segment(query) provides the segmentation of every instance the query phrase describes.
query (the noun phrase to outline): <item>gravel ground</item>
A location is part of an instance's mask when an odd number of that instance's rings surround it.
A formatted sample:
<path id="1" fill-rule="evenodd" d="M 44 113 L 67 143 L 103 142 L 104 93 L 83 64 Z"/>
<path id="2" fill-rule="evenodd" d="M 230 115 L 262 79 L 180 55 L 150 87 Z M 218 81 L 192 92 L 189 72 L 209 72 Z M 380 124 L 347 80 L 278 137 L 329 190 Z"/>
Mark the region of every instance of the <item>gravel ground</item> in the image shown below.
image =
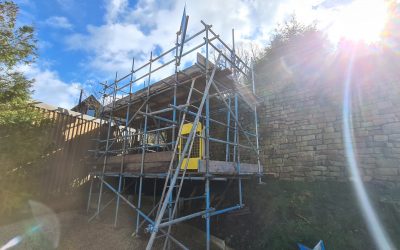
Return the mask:
<path id="1" fill-rule="evenodd" d="M 92 212 L 88 215 L 84 209 L 73 210 L 55 213 L 47 207 L 42 204 L 36 203 L 30 204 L 32 217 L 12 224 L 0 226 L 0 250 L 7 249 L 36 249 L 112 249 L 145 249 L 148 240 L 149 234 L 145 234 L 140 237 L 135 237 L 131 235 L 135 231 L 136 217 L 136 213 L 124 203 L 121 203 L 119 214 L 118 227 L 114 229 L 115 201 L 102 211 L 99 218 L 88 222 L 88 220 L 93 214 L 95 210 L 96 204 L 92 204 Z M 186 224 L 180 224 L 173 229 L 173 236 L 192 249 L 204 249 L 205 234 L 202 231 Z M 152 200 L 145 197 L 143 198 L 145 211 L 149 210 L 152 205 Z M 157 239 L 153 249 L 159 249 L 163 247 L 164 237 Z M 212 249 L 219 248 L 212 238 Z M 176 245 L 172 243 L 170 249 L 175 249 Z M 109 196 L 104 200 L 110 200 Z"/>
<path id="2" fill-rule="evenodd" d="M 53 215 L 46 215 L 12 224 L 0 228 L 0 243 L 2 247 L 14 238 L 14 242 L 19 242 L 13 249 L 52 249 L 56 247 L 59 249 L 144 249 L 148 240 L 132 237 L 131 236 L 133 229 L 128 226 L 126 222 L 117 229 L 114 228 L 112 223 L 106 220 L 94 220 L 88 224 L 88 215 L 80 211 L 68 211 L 55 215 L 59 222 L 59 226 L 55 223 L 48 225 L 49 222 L 53 221 Z M 57 238 L 59 239 L 57 244 Z"/>
<path id="3" fill-rule="evenodd" d="M 148 234 L 138 237 L 131 236 L 135 229 L 136 214 L 126 206 L 120 206 L 119 224 L 117 228 L 113 227 L 114 212 L 115 212 L 113 205 L 104 211 L 99 219 L 95 219 L 90 222 L 87 220 L 92 216 L 81 210 L 68 211 L 55 214 L 45 214 L 11 224 L 0 227 L 0 250 L 9 248 L 3 248 L 7 244 L 14 245 L 9 249 L 86 249 L 145 249 L 148 239 Z M 185 244 L 193 249 L 204 249 L 204 243 L 205 235 L 199 230 L 187 225 L 181 224 L 176 228 L 175 226 L 173 235 Z M 155 241 L 154 249 L 161 249 L 164 237 Z M 177 249 L 173 243 L 170 249 Z"/>

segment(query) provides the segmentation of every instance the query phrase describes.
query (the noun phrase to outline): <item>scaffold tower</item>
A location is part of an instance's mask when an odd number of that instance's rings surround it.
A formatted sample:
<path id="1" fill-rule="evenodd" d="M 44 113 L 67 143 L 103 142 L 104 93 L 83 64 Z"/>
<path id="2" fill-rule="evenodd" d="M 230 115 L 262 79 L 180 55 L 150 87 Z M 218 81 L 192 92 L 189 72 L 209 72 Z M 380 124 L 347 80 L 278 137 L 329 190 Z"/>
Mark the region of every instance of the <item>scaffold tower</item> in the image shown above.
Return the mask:
<path id="1" fill-rule="evenodd" d="M 117 226 L 120 203 L 124 202 L 136 211 L 136 235 L 143 230 L 149 234 L 147 249 L 152 249 L 155 241 L 163 240 L 163 248 L 169 248 L 173 244 L 184 249 L 189 249 L 173 235 L 171 228 L 178 223 L 198 217 L 205 219 L 206 245 L 210 249 L 210 221 L 212 217 L 243 208 L 242 180 L 246 178 L 261 181 L 263 168 L 260 163 L 257 109 L 259 104 L 255 88 L 253 63 L 247 64 L 235 52 L 234 30 L 233 29 L 231 47 L 213 31 L 212 27 L 201 20 L 202 30 L 186 36 L 189 17 L 184 11 L 180 30 L 176 33 L 175 44 L 172 48 L 161 53 L 151 52 L 149 60 L 139 67 L 135 67 L 135 60 L 132 60 L 131 72 L 121 77 L 116 74 L 113 83 L 102 83 L 103 108 L 101 114 L 101 129 L 99 133 L 97 149 L 92 150 L 97 159 L 91 164 L 91 183 L 88 200 L 88 212 L 93 198 L 93 182 L 99 183 L 99 192 L 96 202 L 97 206 L 90 220 L 98 216 L 110 202 L 104 202 L 103 193 L 107 190 L 113 194 L 116 201 L 114 225 Z M 237 181 L 238 198 L 237 203 L 227 207 L 214 207 L 210 199 L 210 181 Z M 155 186 L 157 182 L 164 186 L 158 198 L 154 193 L 154 205 L 150 210 L 143 207 L 144 181 L 153 178 Z M 190 199 L 204 200 L 205 207 L 184 216 L 179 213 L 179 204 Z M 204 195 L 185 197 L 183 193 L 183 184 L 189 180 L 194 180 L 204 185 Z M 129 199 L 127 192 L 133 186 L 135 187 L 136 203 Z M 246 124 L 242 123 L 242 117 L 246 117 Z"/>

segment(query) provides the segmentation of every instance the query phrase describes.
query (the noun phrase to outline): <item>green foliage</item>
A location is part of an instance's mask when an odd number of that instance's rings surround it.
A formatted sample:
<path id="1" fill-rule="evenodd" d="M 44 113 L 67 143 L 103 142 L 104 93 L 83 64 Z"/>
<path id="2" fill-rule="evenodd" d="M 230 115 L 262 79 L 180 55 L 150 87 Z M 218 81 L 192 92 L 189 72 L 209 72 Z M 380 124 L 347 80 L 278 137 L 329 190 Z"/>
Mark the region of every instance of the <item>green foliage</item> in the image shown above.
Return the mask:
<path id="1" fill-rule="evenodd" d="M 26 26 L 16 27 L 16 22 L 18 11 L 18 7 L 15 3 L 7 1 L 0 1 L 0 71 L 11 69 L 18 64 L 23 63 L 28 64 L 34 61 L 36 48 L 36 41 L 34 37 L 34 29 L 30 26 Z M 2 76 L 3 72 L 1 72 Z"/>
<path id="2" fill-rule="evenodd" d="M 4 2 L 0 1 L 0 124 L 1 128 L 23 124 L 27 126 L 36 126 L 39 120 L 37 112 L 33 112 L 28 106 L 33 80 L 29 80 L 21 73 L 16 71 L 16 67 L 20 65 L 33 63 L 36 55 L 36 41 L 34 37 L 34 28 L 29 26 L 16 27 L 18 9 L 17 5 L 11 2 L 6 1 Z"/>
<path id="3" fill-rule="evenodd" d="M 13 212 L 27 201 L 27 198 L 37 193 L 38 178 L 35 178 L 40 168 L 42 160 L 48 149 L 48 144 L 46 141 L 46 128 L 48 123 L 40 113 L 30 106 L 30 97 L 33 80 L 29 80 L 20 72 L 18 72 L 18 67 L 32 63 L 36 56 L 36 41 L 34 37 L 34 29 L 30 26 L 25 26 L 17 27 L 18 6 L 12 2 L 6 1 L 0 1 L 0 168 L 1 172 L 0 177 L 0 204 L 2 204 L 0 214 Z"/>
<path id="4" fill-rule="evenodd" d="M 235 216 L 226 216 L 226 220 L 221 222 L 222 235 L 229 235 L 227 246 L 234 246 L 238 249 L 296 249 L 296 244 L 301 243 L 312 248 L 319 240 L 323 240 L 327 249 L 373 249 L 374 243 L 368 231 L 353 189 L 350 183 L 332 182 L 328 181 L 320 182 L 300 182 L 268 180 L 264 186 L 248 182 L 244 187 L 244 202 L 251 211 L 251 213 L 244 215 L 239 219 Z M 399 201 L 399 189 L 389 189 L 372 185 L 367 185 L 368 193 L 379 217 L 396 247 L 400 244 L 400 240 L 397 236 L 400 232 L 398 211 L 394 205 L 388 202 L 383 202 L 382 197 L 389 197 Z"/>
<path id="5" fill-rule="evenodd" d="M 0 93 L 0 127 L 6 127 L 18 125 L 24 125 L 27 127 L 33 126 L 37 126 L 42 118 L 39 113 L 34 111 L 33 109 L 29 107 L 29 89 L 31 85 L 32 81 L 25 78 L 21 73 L 17 72 L 13 72 L 6 75 L 6 77 L 0 79 L 0 89 L 2 90 Z"/>
<path id="6" fill-rule="evenodd" d="M 271 36 L 270 42 L 266 47 L 263 54 L 257 62 L 255 67 L 256 75 L 256 83 L 260 84 L 279 83 L 282 88 L 289 87 L 291 82 L 296 82 L 316 84 L 328 84 L 337 85 L 344 81 L 342 78 L 346 73 L 347 68 L 351 60 L 353 65 L 352 68 L 353 82 L 380 81 L 384 80 L 387 81 L 398 78 L 398 69 L 400 62 L 397 52 L 400 46 L 399 23 L 400 4 L 395 1 L 390 1 L 387 23 L 383 33 L 381 41 L 375 44 L 370 44 L 360 41 L 356 42 L 342 38 L 337 44 L 333 45 L 328 39 L 323 31 L 317 29 L 316 24 L 309 25 L 305 25 L 299 22 L 294 15 L 276 28 Z"/>
<path id="7" fill-rule="evenodd" d="M 383 34 L 382 34 L 384 38 L 383 41 L 385 45 L 395 51 L 395 53 L 399 51 L 400 47 L 400 33 L 399 35 L 400 23 L 399 17 L 400 15 L 400 2 L 398 1 L 393 0 L 389 0 L 387 1 L 388 7 L 388 14 L 387 21 Z"/>
<path id="8" fill-rule="evenodd" d="M 0 167 L 1 171 L 0 180 L 0 203 L 5 205 L 0 206 L 0 214 L 10 213 L 22 207 L 28 199 L 40 193 L 39 183 L 40 179 L 38 175 L 42 170 L 46 156 L 50 149 L 47 133 L 50 133 L 45 129 L 49 124 L 46 120 L 42 119 L 35 127 L 22 124 L 16 124 L 7 128 L 3 127 L 0 130 Z"/>
<path id="9" fill-rule="evenodd" d="M 316 24 L 308 25 L 304 25 L 297 21 L 294 15 L 275 29 L 271 37 L 270 44 L 265 49 L 262 55 L 256 64 L 255 69 L 261 82 L 277 82 L 286 81 L 294 79 L 313 79 L 316 77 L 315 72 L 320 72 L 323 65 L 327 65 L 325 61 L 327 56 L 331 51 L 332 46 L 324 34 L 316 28 Z"/>

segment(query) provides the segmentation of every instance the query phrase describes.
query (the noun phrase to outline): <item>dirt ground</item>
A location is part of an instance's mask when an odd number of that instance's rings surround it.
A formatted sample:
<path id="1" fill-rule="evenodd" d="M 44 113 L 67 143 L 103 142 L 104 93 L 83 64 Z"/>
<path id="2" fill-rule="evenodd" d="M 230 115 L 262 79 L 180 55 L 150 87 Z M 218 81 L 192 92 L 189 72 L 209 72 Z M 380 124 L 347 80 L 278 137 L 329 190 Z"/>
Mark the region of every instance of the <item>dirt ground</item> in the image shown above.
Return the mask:
<path id="1" fill-rule="evenodd" d="M 351 185 L 347 183 L 323 182 L 307 183 L 297 182 L 270 181 L 264 185 L 245 185 L 244 192 L 244 202 L 246 206 L 243 213 L 234 213 L 213 217 L 211 228 L 211 233 L 219 237 L 223 243 L 236 249 L 297 249 L 297 242 L 309 246 L 314 246 L 319 240 L 323 240 L 327 249 L 376 249 L 365 223 Z M 149 234 L 144 234 L 140 237 L 131 237 L 135 230 L 136 214 L 126 203 L 121 203 L 117 229 L 113 227 L 115 210 L 115 200 L 101 213 L 100 218 L 87 222 L 94 212 L 96 205 L 94 201 L 91 213 L 87 214 L 84 208 L 54 212 L 38 205 L 32 206 L 31 216 L 15 223 L 7 223 L 0 227 L 0 250 L 6 249 L 5 245 L 15 245 L 16 249 L 145 249 Z M 400 189 L 389 189 L 373 185 L 367 185 L 368 193 L 379 217 L 394 245 L 400 249 L 400 242 L 398 236 L 400 232 Z M 204 226 L 204 219 L 199 218 L 180 225 L 174 228 L 173 236 L 192 249 L 204 249 L 205 237 L 203 230 Z M 144 197 L 144 210 L 149 211 L 153 204 L 152 197 Z M 154 249 L 162 248 L 164 238 L 160 238 L 156 242 Z M 104 204 L 113 198 L 105 196 Z M 235 201 L 236 197 L 232 197 L 231 203 Z M 217 249 L 216 245 L 212 245 L 212 249 Z M 201 209 L 199 206 L 191 209 Z"/>
<path id="2" fill-rule="evenodd" d="M 115 229 L 110 221 L 106 220 L 96 220 L 88 222 L 89 216 L 82 211 L 69 211 L 60 213 L 55 215 L 59 222 L 59 228 L 55 225 L 46 225 L 51 228 L 51 232 L 40 230 L 33 232 L 29 232 L 47 218 L 40 217 L 26 220 L 6 226 L 0 227 L 0 241 L 3 246 L 9 241 L 17 236 L 21 236 L 21 241 L 14 249 L 52 249 L 53 246 L 59 249 L 141 249 L 145 248 L 147 241 L 136 237 L 130 237 L 134 229 L 125 222 L 119 228 Z M 58 234 L 60 242 L 55 242 Z"/>
<path id="3" fill-rule="evenodd" d="M 15 223 L 0 226 L 0 248 L 7 246 L 13 246 L 9 249 L 97 249 L 145 249 L 148 241 L 149 233 L 144 233 L 139 237 L 131 236 L 135 230 L 136 218 L 136 213 L 128 205 L 121 203 L 119 214 L 118 227 L 114 229 L 115 201 L 102 211 L 99 218 L 88 221 L 93 215 L 95 204 L 92 204 L 92 209 L 91 213 L 87 214 L 85 209 L 78 209 L 56 213 L 43 206 L 32 210 L 32 217 Z M 193 249 L 204 249 L 205 234 L 192 226 L 182 224 L 174 229 L 173 235 L 186 245 Z M 161 249 L 165 238 L 161 237 L 155 241 L 154 249 Z M 179 249 L 173 244 L 171 244 L 171 249 Z M 144 199 L 146 203 L 150 203 Z"/>

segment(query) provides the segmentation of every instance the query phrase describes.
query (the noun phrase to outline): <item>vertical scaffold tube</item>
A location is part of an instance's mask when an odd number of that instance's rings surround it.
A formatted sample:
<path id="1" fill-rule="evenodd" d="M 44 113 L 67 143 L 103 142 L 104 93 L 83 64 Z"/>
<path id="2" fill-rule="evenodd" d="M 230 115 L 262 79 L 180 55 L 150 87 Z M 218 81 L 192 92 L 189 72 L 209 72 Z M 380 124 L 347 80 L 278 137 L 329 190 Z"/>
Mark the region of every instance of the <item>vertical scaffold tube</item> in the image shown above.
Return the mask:
<path id="1" fill-rule="evenodd" d="M 209 96 L 207 92 L 205 107 L 206 118 L 205 131 L 205 149 L 206 171 L 205 187 L 206 205 L 206 210 L 209 210 L 210 206 L 210 193 L 209 166 L 210 154 L 209 156 L 210 151 L 209 146 L 209 139 L 210 135 L 209 131 L 210 121 L 210 111 Z M 206 84 L 208 81 L 208 77 L 209 57 L 209 44 L 208 46 L 209 40 L 208 36 L 209 34 L 209 30 L 208 32 L 209 27 L 207 25 L 206 30 L 206 60 L 205 64 L 206 68 Z M 211 249 L 210 248 L 210 217 L 208 212 L 207 211 L 206 218 L 206 246 L 207 250 Z"/>
<path id="2" fill-rule="evenodd" d="M 228 108 L 227 117 L 227 127 L 226 140 L 228 143 L 226 145 L 226 156 L 225 160 L 228 162 L 230 159 L 230 149 L 229 145 L 230 141 L 230 113 Z M 230 109 L 231 103 L 231 97 L 229 96 L 228 103 Z"/>
<path id="3" fill-rule="evenodd" d="M 108 155 L 110 137 L 112 128 L 111 126 L 112 122 L 113 110 L 115 107 L 116 96 L 117 88 L 117 80 L 118 76 L 116 72 L 113 92 L 112 99 L 113 97 L 112 104 L 112 109 L 110 112 L 108 122 L 108 129 L 106 142 L 106 146 L 104 154 L 103 166 L 102 170 L 102 174 L 101 178 L 104 178 L 104 175 L 107 163 L 108 158 L 107 153 Z M 99 216 L 101 203 L 103 188 L 103 181 L 102 183 L 101 181 L 100 186 L 98 201 L 96 215 L 97 218 Z"/>
<path id="4" fill-rule="evenodd" d="M 235 138 L 236 150 L 236 159 L 237 171 L 239 175 L 238 181 L 239 195 L 239 203 L 241 207 L 243 205 L 242 196 L 242 180 L 240 176 L 241 171 L 240 168 L 240 147 L 238 146 L 240 142 L 239 141 L 240 134 L 238 130 L 238 125 L 237 123 L 239 119 L 238 100 L 238 95 L 236 92 L 235 94 L 234 100 L 235 104 L 235 117 L 237 118 L 235 124 L 235 128 L 236 134 L 235 132 L 236 140 Z"/>
<path id="5" fill-rule="evenodd" d="M 259 184 L 261 184 L 262 183 L 261 174 L 262 171 L 261 166 L 260 158 L 259 141 L 258 121 L 257 106 L 255 103 L 254 110 L 255 127 L 256 139 L 257 156 L 258 172 L 259 180 Z M 256 95 L 255 84 L 254 65 L 254 58 L 251 65 L 251 72 L 252 84 L 253 94 Z"/>
<path id="6" fill-rule="evenodd" d="M 118 192 L 120 195 L 122 188 L 122 183 L 124 179 L 123 175 L 124 167 L 125 157 L 127 153 L 126 146 L 127 148 L 127 144 L 129 129 L 128 130 L 129 123 L 129 118 L 132 94 L 132 86 L 134 67 L 134 59 L 132 59 L 131 78 L 130 77 L 129 92 L 129 102 L 127 107 L 125 123 L 125 127 L 123 131 L 124 132 L 123 137 L 123 143 L 122 158 L 120 168 L 119 179 L 118 188 Z M 114 227 L 117 227 L 119 209 L 120 201 L 120 196 L 117 195 L 116 209 L 115 212 Z"/>
<path id="7" fill-rule="evenodd" d="M 91 180 L 89 191 L 89 193 L 87 205 L 87 213 L 89 212 L 91 203 L 92 190 L 93 188 L 94 176 L 90 175 L 89 176 L 89 177 Z"/>
<path id="8" fill-rule="evenodd" d="M 150 91 L 151 72 L 152 64 L 152 53 L 151 51 L 150 56 L 149 73 L 148 77 L 147 88 L 147 99 L 145 111 L 146 114 L 144 118 L 144 126 L 142 140 L 142 148 L 141 165 L 139 181 L 138 202 L 138 209 L 142 208 L 141 207 L 142 190 L 143 182 L 144 164 L 145 160 L 145 156 L 147 144 L 147 127 L 148 117 L 147 115 L 149 111 L 149 102 L 148 102 Z M 140 215 L 141 214 L 137 213 L 136 230 L 135 229 L 136 235 L 138 235 L 139 231 Z"/>

